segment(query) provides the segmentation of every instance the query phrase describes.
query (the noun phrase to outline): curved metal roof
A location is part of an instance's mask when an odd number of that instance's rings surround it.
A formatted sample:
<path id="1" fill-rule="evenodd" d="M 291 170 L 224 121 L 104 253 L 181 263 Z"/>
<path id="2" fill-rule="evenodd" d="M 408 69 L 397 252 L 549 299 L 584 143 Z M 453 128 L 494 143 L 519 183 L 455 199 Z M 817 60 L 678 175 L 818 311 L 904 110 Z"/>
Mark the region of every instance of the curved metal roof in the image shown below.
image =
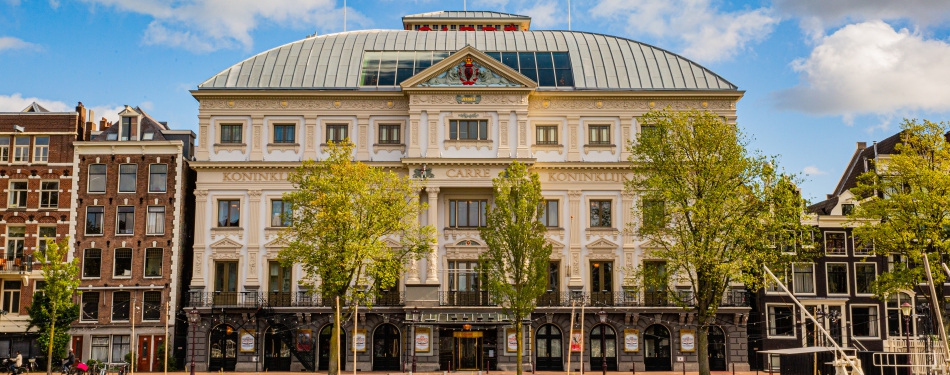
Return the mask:
<path id="1" fill-rule="evenodd" d="M 199 89 L 359 89 L 361 66 L 364 51 L 414 51 L 419 50 L 456 51 L 469 44 L 483 52 L 505 51 L 568 51 L 570 56 L 576 90 L 738 90 L 736 86 L 713 72 L 681 56 L 653 46 L 623 38 L 592 33 L 571 31 L 437 31 L 426 32 L 397 30 L 361 30 L 312 37 L 294 42 L 257 54 L 222 71 L 200 84 Z"/>
<path id="2" fill-rule="evenodd" d="M 488 11 L 437 11 L 435 12 L 422 13 L 403 16 L 403 19 L 410 19 L 433 18 L 443 19 L 468 18 L 476 18 L 480 19 L 487 18 L 502 18 L 525 19 L 531 19 L 527 16 L 507 13 Z"/>

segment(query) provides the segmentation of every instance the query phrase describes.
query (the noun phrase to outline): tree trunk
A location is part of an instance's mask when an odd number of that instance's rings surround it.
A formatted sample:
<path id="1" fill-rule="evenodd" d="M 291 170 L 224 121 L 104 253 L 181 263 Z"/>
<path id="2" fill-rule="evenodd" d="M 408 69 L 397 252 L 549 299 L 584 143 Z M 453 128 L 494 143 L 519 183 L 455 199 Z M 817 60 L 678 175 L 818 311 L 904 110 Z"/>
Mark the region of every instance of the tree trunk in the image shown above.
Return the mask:
<path id="1" fill-rule="evenodd" d="M 697 348 L 698 359 L 699 375 L 710 375 L 709 357 L 708 348 L 708 336 L 706 326 L 701 323 L 698 327 L 696 334 L 697 340 L 696 344 Z M 705 322 L 706 318 L 702 316 L 700 322 Z"/>
<path id="2" fill-rule="evenodd" d="M 522 375 L 523 371 L 523 325 L 522 320 L 519 316 L 515 324 L 516 332 L 517 352 L 516 375 Z"/>
<path id="3" fill-rule="evenodd" d="M 48 358 L 47 369 L 47 375 L 52 375 L 52 356 L 54 343 L 55 333 L 55 304 L 53 304 L 52 312 L 50 315 L 50 332 L 48 349 L 48 353 L 47 360 Z"/>
<path id="4" fill-rule="evenodd" d="M 340 324 L 335 323 L 340 321 L 340 313 L 338 309 L 334 313 L 334 323 L 331 331 L 330 348 L 328 368 L 328 375 L 338 375 L 337 369 L 338 365 L 338 362 L 342 360 L 339 356 L 341 343 L 339 342 L 340 330 Z"/>

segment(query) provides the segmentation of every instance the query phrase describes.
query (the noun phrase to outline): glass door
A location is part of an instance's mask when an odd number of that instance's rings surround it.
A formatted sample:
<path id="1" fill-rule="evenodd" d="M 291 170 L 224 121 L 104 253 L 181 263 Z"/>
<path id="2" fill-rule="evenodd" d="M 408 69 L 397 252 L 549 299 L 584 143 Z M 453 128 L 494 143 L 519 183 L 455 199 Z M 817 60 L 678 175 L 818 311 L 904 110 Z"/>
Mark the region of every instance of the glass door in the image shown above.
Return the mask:
<path id="1" fill-rule="evenodd" d="M 475 337 L 458 337 L 456 341 L 458 357 L 458 370 L 479 370 L 479 338 Z"/>
<path id="2" fill-rule="evenodd" d="M 216 262 L 215 265 L 216 272 L 215 276 L 214 305 L 237 305 L 237 262 Z"/>
<path id="3" fill-rule="evenodd" d="M 613 306 L 612 283 L 612 262 L 591 262 L 591 304 L 598 306 Z"/>
<path id="4" fill-rule="evenodd" d="M 272 261 L 269 262 L 268 277 L 268 303 L 272 306 L 282 307 L 291 306 L 291 268 L 281 266 L 280 262 Z"/>

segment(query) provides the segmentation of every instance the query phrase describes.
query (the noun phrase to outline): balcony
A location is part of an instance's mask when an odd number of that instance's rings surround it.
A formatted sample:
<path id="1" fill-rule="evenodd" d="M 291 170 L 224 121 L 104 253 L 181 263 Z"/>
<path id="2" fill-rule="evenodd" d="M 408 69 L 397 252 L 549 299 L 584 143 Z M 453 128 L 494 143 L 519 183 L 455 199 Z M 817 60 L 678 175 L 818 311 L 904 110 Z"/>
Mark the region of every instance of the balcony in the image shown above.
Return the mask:
<path id="1" fill-rule="evenodd" d="M 262 305 L 264 301 L 260 293 L 256 292 L 189 292 L 189 307 L 221 307 L 244 308 L 256 308 Z"/>
<path id="2" fill-rule="evenodd" d="M 494 306 L 490 299 L 489 295 L 487 291 L 449 291 L 445 292 L 440 292 L 440 306 Z"/>
<path id="3" fill-rule="evenodd" d="M 15 257 L 0 258 L 0 273 L 10 274 L 11 273 L 23 273 L 32 271 L 32 255 Z"/>
<path id="4" fill-rule="evenodd" d="M 538 299 L 537 307 L 569 307 L 573 304 L 577 306 L 628 307 L 670 307 L 695 306 L 695 301 L 691 291 L 680 291 L 672 293 L 667 291 L 657 292 L 646 292 L 640 293 L 633 291 L 622 291 L 618 292 L 596 292 L 592 293 L 578 292 L 546 292 Z M 749 292 L 736 289 L 725 292 L 720 307 L 749 307 Z"/>
<path id="5" fill-rule="evenodd" d="M 288 293 L 278 293 L 272 297 L 272 293 L 268 293 L 267 305 L 271 307 L 331 307 L 335 306 L 335 298 L 331 297 L 323 297 L 319 295 L 312 294 L 308 291 L 299 291 L 294 294 Z M 370 305 L 374 307 L 393 306 L 404 306 L 404 293 L 399 291 L 389 291 L 370 296 L 360 306 Z M 348 297 L 340 297 L 341 306 L 346 307 L 352 303 L 352 299 Z"/>

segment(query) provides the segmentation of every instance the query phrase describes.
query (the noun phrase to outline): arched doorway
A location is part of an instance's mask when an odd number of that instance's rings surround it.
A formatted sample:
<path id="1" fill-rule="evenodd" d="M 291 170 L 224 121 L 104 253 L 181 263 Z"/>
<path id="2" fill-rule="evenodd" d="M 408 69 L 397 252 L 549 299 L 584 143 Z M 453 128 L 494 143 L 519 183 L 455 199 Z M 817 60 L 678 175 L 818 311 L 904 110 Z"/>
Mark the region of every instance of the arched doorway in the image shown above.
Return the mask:
<path id="1" fill-rule="evenodd" d="M 536 348 L 536 362 L 537 370 L 546 371 L 563 371 L 562 352 L 562 334 L 560 329 L 556 326 L 552 324 L 544 324 L 538 330 L 535 338 Z"/>
<path id="2" fill-rule="evenodd" d="M 644 333 L 644 360 L 645 370 L 650 371 L 672 371 L 670 331 L 664 326 L 657 324 L 652 324 Z"/>
<path id="3" fill-rule="evenodd" d="M 376 328 L 373 334 L 373 371 L 400 371 L 400 334 L 397 328 L 391 324 L 382 324 Z"/>
<path id="4" fill-rule="evenodd" d="M 321 329 L 318 338 L 319 361 L 318 370 L 329 370 L 330 344 L 332 334 L 333 326 L 332 324 L 328 324 Z M 345 360 L 347 351 L 345 335 L 345 330 L 341 329 L 340 332 L 339 344 L 340 354 L 338 358 L 341 360 Z M 344 369 L 346 367 L 341 363 L 340 369 Z"/>
<path id="5" fill-rule="evenodd" d="M 237 360 L 237 351 L 238 333 L 233 327 L 227 324 L 221 324 L 211 329 L 209 344 L 209 371 L 234 371 Z"/>
<path id="6" fill-rule="evenodd" d="M 616 344 L 616 334 L 613 328 L 605 324 L 600 324 L 591 329 L 590 342 L 590 365 L 591 371 L 602 371 L 604 361 L 606 361 L 607 371 L 617 371 Z"/>
<path id="7" fill-rule="evenodd" d="M 265 370 L 270 371 L 290 371 L 291 365 L 291 347 L 293 334 L 288 330 L 286 326 L 280 324 L 276 324 L 268 328 L 264 336 L 264 358 L 263 365 Z"/>
<path id="8" fill-rule="evenodd" d="M 717 326 L 706 326 L 708 343 L 707 344 L 710 370 L 713 371 L 727 371 L 726 356 L 726 340 L 723 330 Z"/>

